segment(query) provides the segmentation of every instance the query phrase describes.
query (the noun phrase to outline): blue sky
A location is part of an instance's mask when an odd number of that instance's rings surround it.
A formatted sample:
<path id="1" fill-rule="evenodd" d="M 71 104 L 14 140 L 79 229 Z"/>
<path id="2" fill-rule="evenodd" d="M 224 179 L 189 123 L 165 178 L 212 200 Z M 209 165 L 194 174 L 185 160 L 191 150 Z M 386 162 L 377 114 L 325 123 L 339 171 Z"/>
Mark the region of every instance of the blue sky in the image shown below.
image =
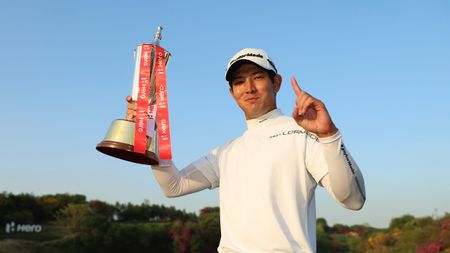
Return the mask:
<path id="1" fill-rule="evenodd" d="M 450 2 L 442 0 L 432 1 L 184 1 L 35 1 L 7 0 L 0 3 L 0 75 L 2 123 L 0 127 L 0 191 L 33 193 L 37 195 L 61 193 L 77 193 L 112 203 L 141 203 L 147 198 L 151 203 L 169 205 L 195 213 L 205 206 L 218 206 L 218 190 L 210 190 L 180 198 L 168 199 L 163 196 L 148 166 L 134 164 L 109 157 L 95 151 L 96 144 L 102 140 L 112 120 L 124 117 L 126 107 L 125 96 L 131 93 L 134 61 L 133 50 L 139 43 L 150 42 L 158 24 L 164 27 L 162 46 L 173 54 L 168 66 L 168 91 L 174 160 L 179 167 L 183 167 L 220 144 L 241 134 L 245 129 L 244 116 L 229 95 L 224 73 L 227 61 L 237 51 L 246 47 L 260 47 L 268 51 L 285 81 L 277 99 L 282 112 L 290 115 L 295 98 L 288 79 L 294 75 L 302 88 L 325 102 L 349 149 L 365 176 L 367 195 L 366 205 L 360 212 L 353 212 L 340 207 L 321 188 L 317 192 L 317 213 L 331 223 L 356 224 L 367 223 L 373 226 L 386 227 L 392 218 L 407 214 L 418 216 L 441 215 L 450 211 L 450 151 Z"/>

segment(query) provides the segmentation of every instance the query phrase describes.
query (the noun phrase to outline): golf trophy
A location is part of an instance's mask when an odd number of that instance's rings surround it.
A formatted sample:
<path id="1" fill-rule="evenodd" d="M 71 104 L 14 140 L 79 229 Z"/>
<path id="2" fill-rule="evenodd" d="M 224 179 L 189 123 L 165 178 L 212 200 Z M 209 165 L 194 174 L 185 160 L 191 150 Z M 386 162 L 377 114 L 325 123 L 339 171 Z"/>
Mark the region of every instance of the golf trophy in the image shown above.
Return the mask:
<path id="1" fill-rule="evenodd" d="M 133 83 L 132 90 L 132 97 L 133 103 L 136 102 L 136 116 L 134 121 L 125 119 L 117 119 L 113 121 L 105 137 L 96 147 L 97 150 L 105 154 L 121 159 L 141 164 L 157 165 L 158 164 L 164 166 L 172 159 L 170 137 L 166 75 L 166 67 L 170 54 L 163 48 L 158 45 L 161 39 L 162 27 L 158 26 L 152 44 L 142 44 L 137 46 L 135 50 L 135 62 Z"/>

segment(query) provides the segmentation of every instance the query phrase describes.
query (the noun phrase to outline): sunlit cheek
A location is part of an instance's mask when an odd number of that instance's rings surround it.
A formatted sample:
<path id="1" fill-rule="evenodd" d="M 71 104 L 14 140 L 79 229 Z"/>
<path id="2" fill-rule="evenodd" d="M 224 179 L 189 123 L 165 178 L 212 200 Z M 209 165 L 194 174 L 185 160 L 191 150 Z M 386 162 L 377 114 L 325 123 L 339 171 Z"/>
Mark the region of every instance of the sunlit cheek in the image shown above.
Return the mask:
<path id="1" fill-rule="evenodd" d="M 233 92 L 235 97 L 239 97 L 242 93 L 243 88 L 240 86 L 237 86 L 233 87 Z"/>

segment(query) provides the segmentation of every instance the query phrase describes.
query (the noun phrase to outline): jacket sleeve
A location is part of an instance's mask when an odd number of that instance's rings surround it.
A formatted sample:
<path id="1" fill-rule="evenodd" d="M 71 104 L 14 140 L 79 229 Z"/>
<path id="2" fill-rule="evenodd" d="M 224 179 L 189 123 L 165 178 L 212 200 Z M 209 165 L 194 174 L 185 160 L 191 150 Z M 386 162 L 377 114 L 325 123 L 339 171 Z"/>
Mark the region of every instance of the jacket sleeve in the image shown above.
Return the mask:
<path id="1" fill-rule="evenodd" d="M 365 186 L 363 176 L 358 166 L 348 151 L 343 143 L 341 134 L 338 131 L 335 135 L 324 138 L 320 138 L 320 142 L 322 147 L 323 153 L 328 169 L 328 173 L 320 180 L 320 184 L 330 193 L 333 198 L 347 208 L 354 210 L 358 210 L 362 208 L 366 199 Z"/>
<path id="2" fill-rule="evenodd" d="M 168 197 L 176 197 L 199 191 L 207 188 L 211 188 L 211 183 L 197 167 L 193 163 L 189 165 L 181 170 L 178 170 L 174 163 L 171 161 L 163 166 L 152 166 L 152 171 L 155 177 L 158 182 L 163 193 Z"/>

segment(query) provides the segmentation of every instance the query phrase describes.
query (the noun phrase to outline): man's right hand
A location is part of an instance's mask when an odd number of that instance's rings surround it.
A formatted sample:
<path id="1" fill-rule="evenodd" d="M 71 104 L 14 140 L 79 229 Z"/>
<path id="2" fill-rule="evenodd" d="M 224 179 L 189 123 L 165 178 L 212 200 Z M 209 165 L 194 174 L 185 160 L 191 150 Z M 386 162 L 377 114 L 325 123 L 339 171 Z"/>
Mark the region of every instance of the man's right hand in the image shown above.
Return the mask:
<path id="1" fill-rule="evenodd" d="M 136 115 L 137 106 L 137 102 L 132 100 L 132 97 L 130 96 L 128 96 L 126 97 L 127 105 L 126 120 L 135 121 Z"/>

